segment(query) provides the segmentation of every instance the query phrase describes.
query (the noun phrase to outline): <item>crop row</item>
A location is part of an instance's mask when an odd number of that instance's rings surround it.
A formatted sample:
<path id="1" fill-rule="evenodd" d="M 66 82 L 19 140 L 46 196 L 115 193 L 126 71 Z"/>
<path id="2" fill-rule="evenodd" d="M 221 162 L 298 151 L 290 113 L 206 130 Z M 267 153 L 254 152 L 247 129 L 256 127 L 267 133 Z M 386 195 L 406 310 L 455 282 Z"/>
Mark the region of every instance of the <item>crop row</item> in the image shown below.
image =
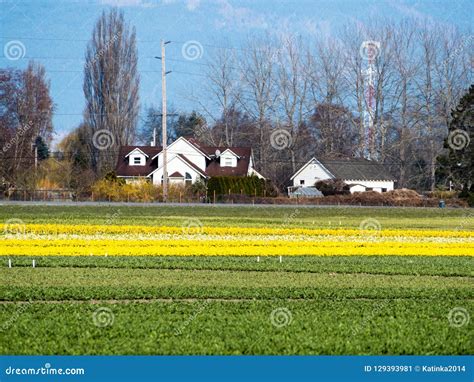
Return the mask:
<path id="1" fill-rule="evenodd" d="M 79 255 L 118 255 L 137 256 L 141 255 L 212 256 L 227 256 L 231 255 L 244 256 L 315 255 L 408 255 L 439 256 L 464 256 L 474 254 L 474 243 L 470 242 L 460 243 L 435 243 L 424 242 L 416 243 L 393 241 L 376 242 L 316 241 L 261 240 L 249 241 L 217 240 L 123 240 L 49 239 L 5 239 L 0 241 L 0 254 L 7 255 L 35 255 L 39 256 L 54 255 L 74 256 Z"/>
<path id="2" fill-rule="evenodd" d="M 449 325 L 448 314 L 458 302 L 447 300 L 427 300 L 415 301 L 381 299 L 377 300 L 330 301 L 299 301 L 181 302 L 168 303 L 164 302 L 127 304 L 55 303 L 8 304 L 0 312 L 0 322 L 11 322 L 8 330 L 0 333 L 0 354 L 39 354 L 43 355 L 102 354 L 175 354 L 226 355 L 283 354 L 287 355 L 332 354 L 385 354 L 449 355 L 472 354 L 472 337 L 468 325 L 458 328 Z M 106 309 L 108 320 L 105 327 L 94 326 L 93 316 L 100 308 Z M 283 319 L 278 327 L 274 323 L 275 312 L 279 312 Z M 472 311 L 473 302 L 465 302 L 462 306 Z"/>
<path id="3" fill-rule="evenodd" d="M 58 268 L 72 268 L 149 269 L 218 270 L 288 272 L 333 273 L 343 273 L 350 274 L 359 273 L 370 274 L 464 276 L 472 276 L 472 257 L 466 256 L 363 256 L 299 256 L 283 257 L 281 263 L 279 258 L 273 257 L 256 257 L 228 256 L 224 257 L 214 256 L 189 257 L 185 256 L 9 256 L 13 268 L 20 267 L 31 267 L 33 258 L 37 267 Z M 4 257 L 0 264 L 3 268 L 8 266 L 8 260 Z"/>
<path id="4" fill-rule="evenodd" d="M 344 228 L 336 229 L 283 228 L 225 227 L 213 227 L 201 226 L 199 221 L 191 219 L 183 222 L 183 227 L 159 226 L 106 225 L 94 225 L 36 224 L 14 225 L 10 228 L 17 235 L 23 233 L 29 233 L 42 235 L 47 234 L 83 234 L 87 235 L 106 234 L 165 234 L 189 236 L 202 235 L 216 235 L 220 236 L 233 235 L 279 235 L 286 236 L 291 235 L 296 236 L 301 235 L 309 237 L 320 236 L 349 236 L 372 237 L 408 237 L 453 238 L 474 238 L 474 231 L 462 230 L 399 230 L 387 229 L 381 230 L 359 229 L 348 229 Z M 8 225 L 5 231 L 8 234 Z"/>

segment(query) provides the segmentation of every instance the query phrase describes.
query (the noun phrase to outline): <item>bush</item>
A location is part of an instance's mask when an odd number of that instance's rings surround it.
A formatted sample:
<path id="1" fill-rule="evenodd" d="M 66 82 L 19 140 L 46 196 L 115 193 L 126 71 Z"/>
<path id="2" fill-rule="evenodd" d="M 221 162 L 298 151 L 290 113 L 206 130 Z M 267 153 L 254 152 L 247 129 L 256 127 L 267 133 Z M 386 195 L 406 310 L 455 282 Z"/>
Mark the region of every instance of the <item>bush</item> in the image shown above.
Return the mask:
<path id="1" fill-rule="evenodd" d="M 315 187 L 322 192 L 324 196 L 337 195 L 346 195 L 350 194 L 350 187 L 346 183 L 341 180 L 337 179 L 328 179 L 326 180 L 322 180 L 315 183 Z"/>
<path id="2" fill-rule="evenodd" d="M 469 188 L 467 184 L 465 184 L 460 194 L 459 193 L 459 198 L 465 200 L 471 208 L 472 207 L 474 206 L 474 184 Z"/>
<path id="3" fill-rule="evenodd" d="M 115 172 L 114 171 L 110 171 L 112 172 L 108 172 L 104 177 L 104 180 L 109 180 L 107 181 L 115 182 L 122 185 L 125 185 L 126 183 L 125 179 L 117 177 Z"/>
<path id="4" fill-rule="evenodd" d="M 211 197 L 214 193 L 219 196 L 234 194 L 252 196 L 276 196 L 276 192 L 270 182 L 266 181 L 255 176 L 244 177 L 228 176 L 217 176 L 210 179 L 207 184 L 208 196 Z"/>
<path id="5" fill-rule="evenodd" d="M 148 202 L 157 200 L 158 196 L 157 187 L 144 179 L 133 183 L 125 183 L 122 178 L 118 180 L 108 177 L 108 179 L 103 179 L 96 182 L 92 187 L 92 195 L 95 200 L 121 201 L 140 202 Z"/>
<path id="6" fill-rule="evenodd" d="M 198 181 L 194 183 L 189 187 L 188 187 L 191 194 L 191 195 L 200 196 L 205 195 L 207 190 L 206 184 L 203 181 L 199 180 Z"/>
<path id="7" fill-rule="evenodd" d="M 432 192 L 427 193 L 428 197 L 432 198 L 445 199 L 443 200 L 449 199 L 456 198 L 459 192 L 455 191 L 440 190 L 436 190 Z M 460 194 L 459 197 L 461 197 Z"/>

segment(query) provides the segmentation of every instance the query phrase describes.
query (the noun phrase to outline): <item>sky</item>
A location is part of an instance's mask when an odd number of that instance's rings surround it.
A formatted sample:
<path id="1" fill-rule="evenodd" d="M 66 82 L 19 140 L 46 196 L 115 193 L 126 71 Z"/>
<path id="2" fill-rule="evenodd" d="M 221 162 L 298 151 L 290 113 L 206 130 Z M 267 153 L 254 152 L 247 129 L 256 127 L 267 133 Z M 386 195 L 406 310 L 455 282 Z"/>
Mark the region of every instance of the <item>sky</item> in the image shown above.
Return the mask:
<path id="1" fill-rule="evenodd" d="M 167 47 L 167 70 L 173 70 L 167 77 L 168 104 L 181 111 L 201 110 L 201 105 L 196 100 L 196 91 L 205 80 L 204 73 L 215 48 L 237 49 L 248 39 L 261 34 L 276 34 L 287 31 L 307 37 L 318 34 L 330 37 L 344 22 L 353 21 L 364 23 L 376 18 L 390 18 L 397 19 L 408 17 L 469 29 L 473 25 L 474 0 L 433 0 L 429 1 L 387 0 L 184 0 L 0 0 L 0 67 L 25 68 L 31 58 L 44 65 L 51 84 L 51 95 L 55 104 L 54 126 L 55 132 L 53 140 L 56 143 L 81 122 L 85 103 L 82 87 L 85 49 L 97 19 L 104 10 L 117 7 L 123 11 L 128 22 L 136 28 L 138 44 L 138 67 L 141 79 L 140 91 L 141 107 L 140 117 L 144 117 L 144 106 L 161 105 L 161 62 L 153 57 L 160 54 L 160 39 L 171 40 Z"/>

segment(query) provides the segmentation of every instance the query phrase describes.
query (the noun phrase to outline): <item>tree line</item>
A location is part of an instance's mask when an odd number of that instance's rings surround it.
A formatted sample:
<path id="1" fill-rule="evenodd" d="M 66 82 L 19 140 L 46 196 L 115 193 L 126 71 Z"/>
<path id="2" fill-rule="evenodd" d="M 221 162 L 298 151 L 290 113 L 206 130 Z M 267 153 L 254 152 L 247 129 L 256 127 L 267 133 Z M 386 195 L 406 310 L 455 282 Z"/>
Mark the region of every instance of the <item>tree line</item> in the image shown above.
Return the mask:
<path id="1" fill-rule="evenodd" d="M 180 136 L 192 136 L 208 145 L 253 147 L 256 169 L 283 189 L 294 172 L 312 156 L 330 158 L 369 156 L 383 163 L 398 180 L 397 186 L 423 190 L 452 187 L 460 189 L 466 184 L 472 186 L 472 173 L 458 170 L 472 167 L 472 96 L 464 101 L 465 115 L 460 123 L 453 113 L 472 82 L 472 35 L 452 27 L 408 19 L 400 21 L 380 20 L 367 24 L 348 23 L 331 36 L 318 35 L 307 38 L 288 33 L 253 36 L 237 48 L 224 46 L 207 48 L 203 74 L 187 96 L 195 107 L 193 111 L 171 109 L 168 123 L 170 140 Z M 135 28 L 129 26 L 121 12 L 115 9 L 101 15 L 95 26 L 85 54 L 83 91 L 86 101 L 83 120 L 59 145 L 64 177 L 62 186 L 87 189 L 92 181 L 114 169 L 119 146 L 130 144 L 150 144 L 155 128 L 158 134 L 157 142 L 161 141 L 161 111 L 157 105 L 141 105 L 146 115 L 140 120 L 138 57 Z M 0 69 L 1 137 L 0 165 L 3 183 L 20 184 L 33 165 L 32 144 L 39 136 L 43 142 L 51 142 L 54 106 L 42 65 L 31 63 L 25 71 Z M 374 100 L 372 117 L 374 130 L 368 142 L 364 122 L 368 91 Z M 461 149 L 462 155 L 447 142 L 449 131 L 464 130 L 467 144 Z M 372 43 L 373 89 L 367 83 L 368 58 L 364 42 Z"/>

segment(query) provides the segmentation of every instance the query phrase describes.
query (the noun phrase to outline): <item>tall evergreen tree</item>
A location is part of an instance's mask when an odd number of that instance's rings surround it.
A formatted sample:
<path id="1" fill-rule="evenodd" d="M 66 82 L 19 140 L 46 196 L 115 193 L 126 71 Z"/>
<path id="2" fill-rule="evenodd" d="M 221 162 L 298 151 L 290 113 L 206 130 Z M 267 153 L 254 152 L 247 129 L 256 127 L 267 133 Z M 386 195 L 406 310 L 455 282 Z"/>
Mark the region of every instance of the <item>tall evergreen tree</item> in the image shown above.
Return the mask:
<path id="1" fill-rule="evenodd" d="M 44 141 L 44 139 L 40 136 L 38 136 L 35 140 L 35 145 L 37 150 L 38 160 L 45 160 L 45 159 L 49 158 L 49 149 L 47 145 Z"/>
<path id="2" fill-rule="evenodd" d="M 437 173 L 438 181 L 442 183 L 447 183 L 451 181 L 454 187 L 459 190 L 463 188 L 469 189 L 474 183 L 473 175 L 474 153 L 473 147 L 474 143 L 474 85 L 471 85 L 469 90 L 460 100 L 457 106 L 451 113 L 452 119 L 450 123 L 447 137 L 444 146 L 447 150 L 447 154 L 438 157 L 438 161 L 439 165 Z"/>

